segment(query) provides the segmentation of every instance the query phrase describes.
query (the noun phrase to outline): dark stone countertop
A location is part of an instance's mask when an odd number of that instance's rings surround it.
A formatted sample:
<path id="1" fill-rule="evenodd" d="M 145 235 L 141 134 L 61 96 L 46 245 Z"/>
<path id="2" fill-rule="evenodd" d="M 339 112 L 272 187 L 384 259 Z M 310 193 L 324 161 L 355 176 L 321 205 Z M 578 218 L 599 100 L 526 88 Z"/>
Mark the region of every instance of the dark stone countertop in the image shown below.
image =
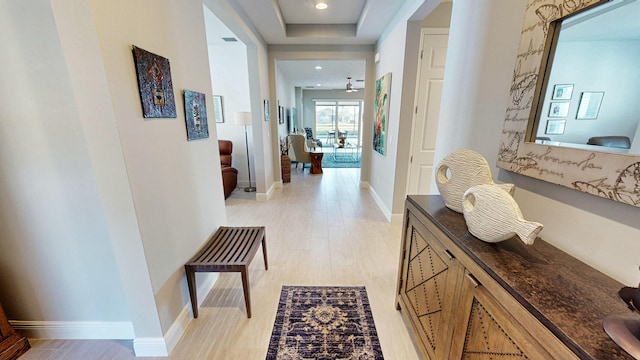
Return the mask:
<path id="1" fill-rule="evenodd" d="M 567 346 L 582 359 L 602 359 L 610 360 L 634 359 L 610 339 L 602 327 L 602 321 L 607 315 L 632 313 L 616 293 L 624 285 L 538 238 L 532 246 L 526 245 L 516 237 L 505 241 L 493 244 L 481 241 L 469 233 L 463 216 L 445 207 L 440 195 L 409 195 L 406 201 L 413 204 L 492 277 L 500 284 Z"/>

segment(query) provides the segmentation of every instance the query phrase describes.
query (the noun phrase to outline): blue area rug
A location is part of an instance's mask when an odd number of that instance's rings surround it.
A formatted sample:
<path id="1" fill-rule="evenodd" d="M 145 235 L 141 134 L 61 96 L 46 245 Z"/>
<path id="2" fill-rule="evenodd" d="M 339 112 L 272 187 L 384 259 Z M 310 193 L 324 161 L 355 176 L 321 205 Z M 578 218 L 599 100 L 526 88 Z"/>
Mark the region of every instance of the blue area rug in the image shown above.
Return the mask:
<path id="1" fill-rule="evenodd" d="M 322 167 L 325 168 L 361 168 L 361 154 L 358 154 L 357 161 L 344 161 L 344 159 L 339 157 L 338 160 L 342 160 L 336 162 L 333 157 L 333 152 L 327 152 L 323 154 Z"/>
<path id="2" fill-rule="evenodd" d="M 365 287 L 283 286 L 268 350 L 266 360 L 287 359 L 355 359 L 382 360 L 383 356 Z"/>

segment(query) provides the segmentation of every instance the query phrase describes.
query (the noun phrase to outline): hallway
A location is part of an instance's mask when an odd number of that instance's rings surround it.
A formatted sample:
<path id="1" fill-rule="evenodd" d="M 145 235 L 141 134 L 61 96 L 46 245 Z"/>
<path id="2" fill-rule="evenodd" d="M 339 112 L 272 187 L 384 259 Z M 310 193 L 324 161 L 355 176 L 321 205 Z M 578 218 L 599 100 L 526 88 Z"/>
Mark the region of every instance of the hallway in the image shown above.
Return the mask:
<path id="1" fill-rule="evenodd" d="M 292 169 L 292 179 L 267 202 L 255 202 L 254 195 L 237 190 L 226 202 L 229 226 L 266 225 L 269 270 L 265 271 L 262 256 L 256 256 L 250 267 L 250 277 L 253 318 L 246 319 L 240 275 L 236 273 L 224 273 L 201 305 L 199 318 L 192 321 L 185 334 L 168 359 L 264 359 L 269 342 L 282 285 L 362 285 L 366 286 L 375 322 L 385 359 L 418 359 L 415 350 L 399 312 L 395 310 L 394 294 L 396 286 L 401 226 L 388 223 L 367 190 L 359 188 L 359 169 L 326 169 L 322 175 L 309 175 L 309 169 L 301 170 Z M 32 341 L 33 348 L 23 359 L 133 359 L 130 341 L 45 341 Z M 46 350 L 53 347 L 60 350 Z"/>

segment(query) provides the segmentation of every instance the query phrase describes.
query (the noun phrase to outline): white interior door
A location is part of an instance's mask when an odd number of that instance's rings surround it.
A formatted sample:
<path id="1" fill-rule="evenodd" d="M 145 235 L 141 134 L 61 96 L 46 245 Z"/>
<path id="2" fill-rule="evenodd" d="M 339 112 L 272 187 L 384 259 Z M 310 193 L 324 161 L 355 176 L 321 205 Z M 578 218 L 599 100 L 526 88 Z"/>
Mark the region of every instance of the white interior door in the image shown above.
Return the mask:
<path id="1" fill-rule="evenodd" d="M 420 57 L 418 68 L 418 79 L 415 103 L 416 107 L 414 114 L 408 184 L 407 194 L 428 194 L 432 179 L 433 163 L 441 97 L 448 39 L 448 29 L 423 28 L 421 34 Z"/>

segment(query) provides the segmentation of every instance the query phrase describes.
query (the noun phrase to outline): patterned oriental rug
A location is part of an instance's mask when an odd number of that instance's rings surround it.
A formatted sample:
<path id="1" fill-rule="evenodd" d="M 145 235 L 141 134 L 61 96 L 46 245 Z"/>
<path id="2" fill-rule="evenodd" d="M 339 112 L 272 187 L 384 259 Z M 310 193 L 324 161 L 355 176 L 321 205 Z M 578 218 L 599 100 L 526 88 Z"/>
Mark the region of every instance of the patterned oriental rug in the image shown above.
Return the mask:
<path id="1" fill-rule="evenodd" d="M 365 287 L 317 287 L 283 286 L 275 322 L 266 358 L 268 360 L 284 360 L 303 359 L 326 360 L 333 359 L 382 360 L 383 356 L 374 323 Z"/>

